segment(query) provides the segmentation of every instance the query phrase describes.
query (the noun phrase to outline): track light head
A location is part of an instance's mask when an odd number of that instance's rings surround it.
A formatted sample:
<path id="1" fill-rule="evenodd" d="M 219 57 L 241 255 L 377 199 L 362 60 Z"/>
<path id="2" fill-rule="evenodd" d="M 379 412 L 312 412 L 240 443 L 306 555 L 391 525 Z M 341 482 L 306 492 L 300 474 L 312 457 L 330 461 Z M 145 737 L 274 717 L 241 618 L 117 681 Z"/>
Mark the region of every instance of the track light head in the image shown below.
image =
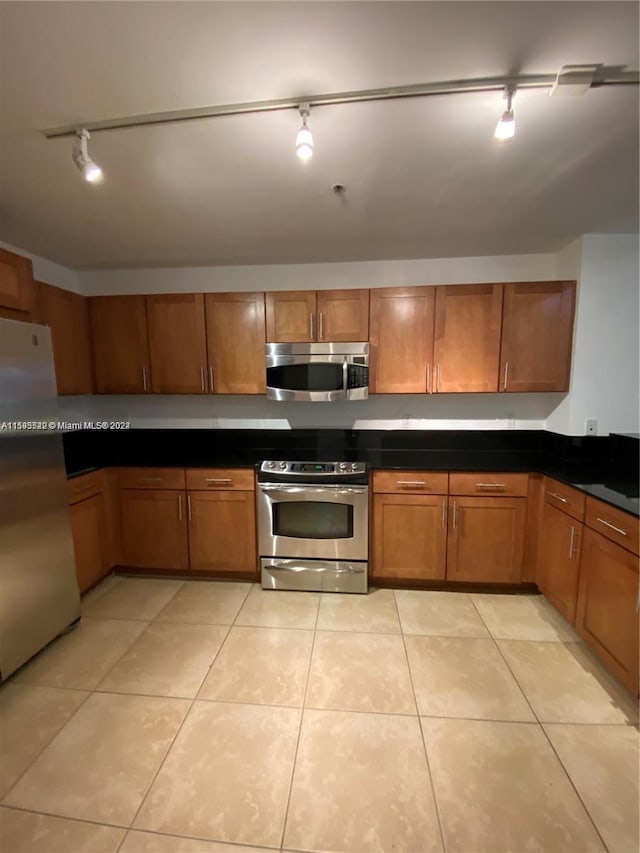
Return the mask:
<path id="1" fill-rule="evenodd" d="M 103 173 L 101 169 L 88 155 L 87 143 L 90 136 L 89 132 L 85 129 L 76 130 L 72 151 L 72 158 L 74 163 L 81 172 L 85 180 L 91 183 L 97 183 L 101 181 L 103 177 Z"/>
<path id="2" fill-rule="evenodd" d="M 307 125 L 307 121 L 310 111 L 309 104 L 305 103 L 300 105 L 298 109 L 302 120 L 302 124 L 297 134 L 296 141 L 296 154 L 301 160 L 306 161 L 312 157 L 313 153 L 313 136 L 311 131 Z"/>
<path id="3" fill-rule="evenodd" d="M 494 134 L 495 139 L 501 142 L 506 142 L 511 140 L 515 134 L 515 121 L 514 112 L 512 106 L 512 100 L 515 93 L 515 87 L 505 87 L 505 97 L 507 101 L 507 106 L 496 126 Z"/>

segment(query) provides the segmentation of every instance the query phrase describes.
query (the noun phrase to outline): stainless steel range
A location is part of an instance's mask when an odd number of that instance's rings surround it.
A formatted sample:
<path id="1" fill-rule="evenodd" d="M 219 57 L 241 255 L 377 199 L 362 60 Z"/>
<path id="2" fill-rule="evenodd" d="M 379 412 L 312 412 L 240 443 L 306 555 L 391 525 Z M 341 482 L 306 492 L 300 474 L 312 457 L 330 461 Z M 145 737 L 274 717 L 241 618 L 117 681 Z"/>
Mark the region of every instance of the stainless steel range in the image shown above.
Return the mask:
<path id="1" fill-rule="evenodd" d="M 263 461 L 258 472 L 257 511 L 262 587 L 266 589 L 311 590 L 333 592 L 367 593 L 368 561 L 368 473 L 364 463 L 330 462 Z"/>

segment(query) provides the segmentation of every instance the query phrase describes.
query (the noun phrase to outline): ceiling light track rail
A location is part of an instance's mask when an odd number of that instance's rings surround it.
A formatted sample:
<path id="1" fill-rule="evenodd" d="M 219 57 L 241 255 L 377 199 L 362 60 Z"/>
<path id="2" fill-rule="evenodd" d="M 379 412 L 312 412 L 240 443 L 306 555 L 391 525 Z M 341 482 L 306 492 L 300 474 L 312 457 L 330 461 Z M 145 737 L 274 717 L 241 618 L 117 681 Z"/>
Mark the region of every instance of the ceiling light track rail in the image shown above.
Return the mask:
<path id="1" fill-rule="evenodd" d="M 94 132 L 189 121 L 227 116 L 289 110 L 299 110 L 301 102 L 309 107 L 445 95 L 502 90 L 506 87 L 521 90 L 553 87 L 557 79 L 557 74 L 530 74 L 507 77 L 493 77 L 458 80 L 324 94 L 320 95 L 247 102 L 129 116 L 99 121 L 82 121 L 75 124 L 43 130 L 45 136 L 49 139 L 76 135 L 79 128 Z M 594 77 L 592 87 L 640 84 L 640 77 L 638 73 L 617 70 L 613 73 Z"/>

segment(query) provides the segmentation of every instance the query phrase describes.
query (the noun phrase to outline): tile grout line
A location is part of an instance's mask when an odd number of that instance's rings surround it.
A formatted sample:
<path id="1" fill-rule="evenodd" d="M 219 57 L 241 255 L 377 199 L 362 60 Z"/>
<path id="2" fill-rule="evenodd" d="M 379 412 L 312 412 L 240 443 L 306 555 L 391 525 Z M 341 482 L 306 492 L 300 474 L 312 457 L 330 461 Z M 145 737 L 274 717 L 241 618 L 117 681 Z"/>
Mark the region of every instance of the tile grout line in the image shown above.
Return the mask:
<path id="1" fill-rule="evenodd" d="M 425 737 L 420 717 L 420 711 L 414 684 L 413 675 L 410 664 L 403 626 L 394 589 L 392 593 L 393 600 L 401 632 L 402 641 L 415 705 L 418 725 L 431 789 L 438 826 L 439 834 L 443 851 L 446 853 L 446 847 L 442 823 L 442 819 L 436 793 L 433 776 L 430 765 Z"/>
<path id="2" fill-rule="evenodd" d="M 123 842 L 128 830 L 128 826 L 101 821 L 90 818 L 85 818 L 71 817 L 44 810 L 39 811 L 21 806 L 0 803 L 0 809 L 5 809 L 30 814 L 78 823 L 87 823 L 94 826 L 105 827 L 116 829 L 123 831 Z M 115 852 L 119 850 L 119 845 Z"/>
<path id="3" fill-rule="evenodd" d="M 286 804 L 279 847 L 282 851 L 284 845 L 292 791 L 300 743 L 310 676 L 317 633 L 317 628 L 322 598 L 322 592 L 318 597 L 318 603 L 314 625 L 313 633 L 313 637 L 302 700 L 302 705 L 300 709 L 300 719 L 296 743 Z"/>
<path id="4" fill-rule="evenodd" d="M 596 835 L 601 842 L 605 851 L 609 849 L 604 840 L 598 828 L 594 819 L 577 789 L 568 771 L 554 747 L 542 723 L 529 699 L 506 658 L 496 639 L 491 632 L 488 625 L 487 626 L 492 640 L 499 654 L 517 685 L 529 707 L 540 730 L 550 747 L 576 796 L 595 831 Z M 479 610 L 472 598 L 472 603 L 482 621 L 486 625 Z"/>

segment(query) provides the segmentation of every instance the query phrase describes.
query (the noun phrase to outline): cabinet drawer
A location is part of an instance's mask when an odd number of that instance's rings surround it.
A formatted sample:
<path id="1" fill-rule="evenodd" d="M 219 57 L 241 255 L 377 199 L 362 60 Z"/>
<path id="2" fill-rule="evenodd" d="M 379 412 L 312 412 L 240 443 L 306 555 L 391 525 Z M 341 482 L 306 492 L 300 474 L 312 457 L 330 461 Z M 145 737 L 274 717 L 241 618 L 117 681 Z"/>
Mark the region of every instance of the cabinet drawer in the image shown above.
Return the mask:
<path id="1" fill-rule="evenodd" d="M 120 488 L 159 489 L 185 489 L 185 472 L 183 468 L 119 468 L 118 473 L 118 484 Z"/>
<path id="2" fill-rule="evenodd" d="M 68 501 L 70 506 L 95 495 L 102 493 L 104 489 L 103 470 L 96 470 L 70 479 L 67 483 Z"/>
<path id="3" fill-rule="evenodd" d="M 221 469 L 187 469 L 186 474 L 187 490 L 230 490 L 253 491 L 255 487 L 254 482 L 254 469 L 220 468 Z"/>
<path id="4" fill-rule="evenodd" d="M 379 493 L 405 493 L 447 494 L 449 478 L 449 473 L 417 471 L 373 471 L 373 491 Z"/>
<path id="5" fill-rule="evenodd" d="M 639 519 L 623 511 L 591 497 L 586 497 L 586 512 L 585 521 L 586 525 L 635 554 L 639 554 Z"/>
<path id="6" fill-rule="evenodd" d="M 476 495 L 498 495 L 526 497 L 528 493 L 528 474 L 501 473 L 489 472 L 480 472 L 476 473 L 450 473 L 449 493 L 453 495 L 469 496 Z"/>
<path id="7" fill-rule="evenodd" d="M 580 521 L 584 521 L 586 499 L 586 495 L 580 491 L 551 479 L 545 477 L 544 482 L 544 499 L 546 503 L 559 509 L 576 519 Z"/>

